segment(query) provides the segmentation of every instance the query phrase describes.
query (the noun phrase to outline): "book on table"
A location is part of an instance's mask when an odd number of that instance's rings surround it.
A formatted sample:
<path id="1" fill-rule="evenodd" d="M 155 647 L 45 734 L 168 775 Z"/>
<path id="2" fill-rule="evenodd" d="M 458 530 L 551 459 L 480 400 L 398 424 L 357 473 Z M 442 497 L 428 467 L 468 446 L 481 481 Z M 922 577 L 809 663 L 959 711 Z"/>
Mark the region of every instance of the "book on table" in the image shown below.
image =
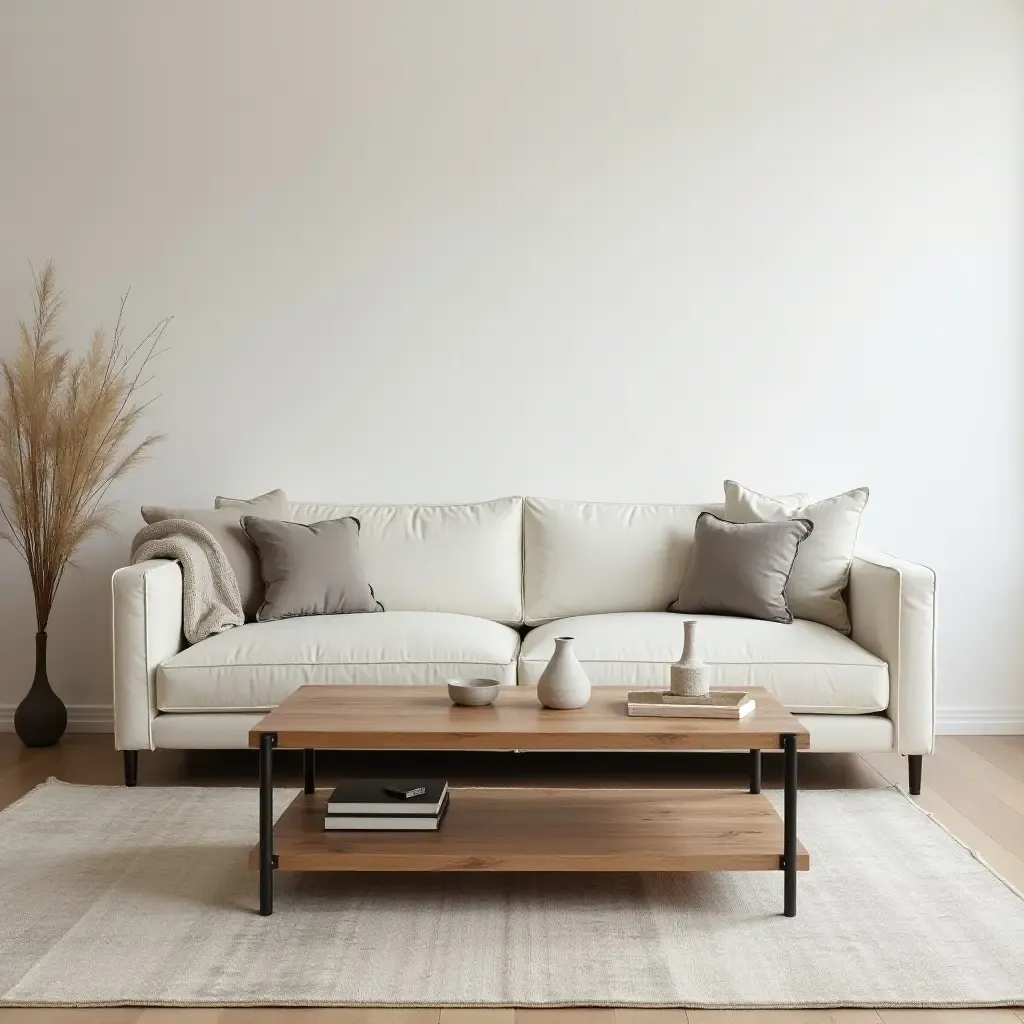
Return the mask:
<path id="1" fill-rule="evenodd" d="M 437 830 L 450 800 L 448 782 L 437 779 L 418 780 L 412 779 L 353 779 L 337 787 L 328 799 L 325 828 L 329 830 L 398 830 L 421 831 Z M 402 795 L 412 791 L 413 795 Z"/>
<path id="2" fill-rule="evenodd" d="M 750 693 L 737 690 L 711 690 L 706 697 L 690 697 L 673 694 L 667 691 L 628 691 L 627 696 L 627 715 L 643 717 L 665 717 L 739 720 L 755 710 L 755 699 Z"/>

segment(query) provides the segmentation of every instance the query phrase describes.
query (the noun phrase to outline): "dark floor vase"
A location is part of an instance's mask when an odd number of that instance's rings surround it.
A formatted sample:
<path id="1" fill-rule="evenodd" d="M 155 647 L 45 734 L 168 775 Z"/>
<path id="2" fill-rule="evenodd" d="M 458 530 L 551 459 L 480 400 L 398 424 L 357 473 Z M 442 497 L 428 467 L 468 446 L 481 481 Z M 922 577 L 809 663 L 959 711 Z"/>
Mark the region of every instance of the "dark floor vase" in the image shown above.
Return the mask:
<path id="1" fill-rule="evenodd" d="M 15 731 L 27 747 L 45 747 L 55 745 L 65 732 L 67 724 L 67 711 L 65 705 L 50 687 L 46 667 L 47 633 L 36 633 L 36 671 L 31 688 L 15 712 L 14 721 Z"/>

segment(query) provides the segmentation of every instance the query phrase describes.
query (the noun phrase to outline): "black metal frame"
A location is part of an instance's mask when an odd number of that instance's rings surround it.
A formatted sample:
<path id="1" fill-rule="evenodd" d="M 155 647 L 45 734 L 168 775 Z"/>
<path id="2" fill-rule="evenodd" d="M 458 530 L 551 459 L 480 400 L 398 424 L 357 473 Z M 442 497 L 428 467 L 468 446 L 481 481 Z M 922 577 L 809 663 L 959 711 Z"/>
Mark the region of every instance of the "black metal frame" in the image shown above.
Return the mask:
<path id="1" fill-rule="evenodd" d="M 793 734 L 783 734 L 780 738 L 780 744 L 783 748 L 785 765 L 784 798 L 784 849 L 781 866 L 784 873 L 784 917 L 796 917 L 797 853 L 798 846 L 797 835 L 797 737 Z"/>
<path id="2" fill-rule="evenodd" d="M 123 750 L 124 776 L 124 785 L 127 787 L 136 787 L 138 778 L 138 750 Z"/>
<path id="3" fill-rule="evenodd" d="M 274 880 L 273 875 L 278 866 L 278 859 L 273 849 L 273 753 L 278 741 L 277 733 L 260 734 L 259 753 L 259 910 L 260 916 L 270 916 L 273 912 Z M 784 875 L 784 917 L 796 917 L 797 849 L 797 737 L 793 734 L 781 734 L 779 744 L 784 753 L 785 768 L 784 791 L 784 848 L 779 865 Z M 304 793 L 311 794 L 315 791 L 316 773 L 315 749 L 303 749 Z M 760 794 L 762 779 L 762 758 L 760 749 L 750 749 L 750 794 Z M 126 785 L 134 785 L 137 768 L 137 751 L 125 751 Z M 915 762 L 911 756 L 911 788 L 913 793 Z M 918 791 L 920 783 L 920 757 L 916 756 Z"/>
<path id="4" fill-rule="evenodd" d="M 270 916 L 273 912 L 273 873 L 277 866 L 277 858 L 273 851 L 273 824 L 274 826 L 272 773 L 273 767 L 273 750 L 277 743 L 277 734 L 268 732 L 260 735 L 259 754 L 259 870 L 260 874 L 259 897 L 259 912 L 261 916 Z"/>
<path id="5" fill-rule="evenodd" d="M 920 795 L 921 791 L 922 781 L 923 755 L 908 755 L 909 781 L 909 791 L 911 795 Z"/>
<path id="6" fill-rule="evenodd" d="M 304 791 L 305 794 L 313 794 L 315 790 L 316 762 L 316 753 L 314 749 L 303 749 L 303 754 L 302 761 L 303 765 Z"/>
<path id="7" fill-rule="evenodd" d="M 797 837 L 797 737 L 793 734 L 780 734 L 779 745 L 784 754 L 784 806 L 783 810 L 784 842 L 783 853 L 779 859 L 779 866 L 784 874 L 784 917 L 796 917 L 796 897 L 798 842 Z M 751 794 L 760 794 L 762 781 L 762 761 L 760 749 L 750 749 L 750 777 L 749 790 Z"/>

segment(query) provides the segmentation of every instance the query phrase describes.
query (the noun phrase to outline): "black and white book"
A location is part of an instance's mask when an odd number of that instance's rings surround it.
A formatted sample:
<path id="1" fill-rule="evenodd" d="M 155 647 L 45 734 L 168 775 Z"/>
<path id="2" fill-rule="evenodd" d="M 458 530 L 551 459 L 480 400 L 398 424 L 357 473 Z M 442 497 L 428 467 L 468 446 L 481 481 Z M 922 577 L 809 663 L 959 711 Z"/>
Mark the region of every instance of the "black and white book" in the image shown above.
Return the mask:
<path id="1" fill-rule="evenodd" d="M 436 779 L 352 779 L 337 787 L 328 799 L 327 814 L 332 815 L 437 816 L 448 791 L 448 781 Z M 388 791 L 406 791 L 421 787 L 427 790 L 424 794 L 407 798 L 394 795 Z"/>
<path id="2" fill-rule="evenodd" d="M 436 813 L 390 815 L 380 814 L 328 814 L 325 818 L 325 829 L 337 831 L 369 831 L 382 830 L 405 831 L 431 831 L 439 828 L 450 803 L 450 796 L 446 787 L 440 808 Z"/>

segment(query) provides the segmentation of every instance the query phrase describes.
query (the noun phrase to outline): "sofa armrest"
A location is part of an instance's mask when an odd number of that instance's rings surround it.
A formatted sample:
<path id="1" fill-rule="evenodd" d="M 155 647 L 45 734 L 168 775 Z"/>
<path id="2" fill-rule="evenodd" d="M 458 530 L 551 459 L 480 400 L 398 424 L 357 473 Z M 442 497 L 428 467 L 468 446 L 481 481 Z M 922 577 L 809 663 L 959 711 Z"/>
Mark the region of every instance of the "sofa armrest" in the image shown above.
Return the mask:
<path id="1" fill-rule="evenodd" d="M 935 729 L 935 662 L 936 580 L 934 571 L 927 567 L 898 559 L 882 553 L 857 551 L 852 565 L 848 594 L 853 640 L 869 652 L 886 661 L 889 667 L 890 695 L 887 713 L 894 723 L 897 751 L 902 754 L 924 754 L 932 752 Z"/>
<path id="2" fill-rule="evenodd" d="M 119 569 L 112 576 L 113 624 L 114 725 L 116 748 L 122 750 L 154 749 L 150 724 L 157 713 L 155 698 L 155 676 L 158 665 L 186 647 L 182 629 L 182 576 L 179 564 L 174 560 L 153 559 Z"/>

